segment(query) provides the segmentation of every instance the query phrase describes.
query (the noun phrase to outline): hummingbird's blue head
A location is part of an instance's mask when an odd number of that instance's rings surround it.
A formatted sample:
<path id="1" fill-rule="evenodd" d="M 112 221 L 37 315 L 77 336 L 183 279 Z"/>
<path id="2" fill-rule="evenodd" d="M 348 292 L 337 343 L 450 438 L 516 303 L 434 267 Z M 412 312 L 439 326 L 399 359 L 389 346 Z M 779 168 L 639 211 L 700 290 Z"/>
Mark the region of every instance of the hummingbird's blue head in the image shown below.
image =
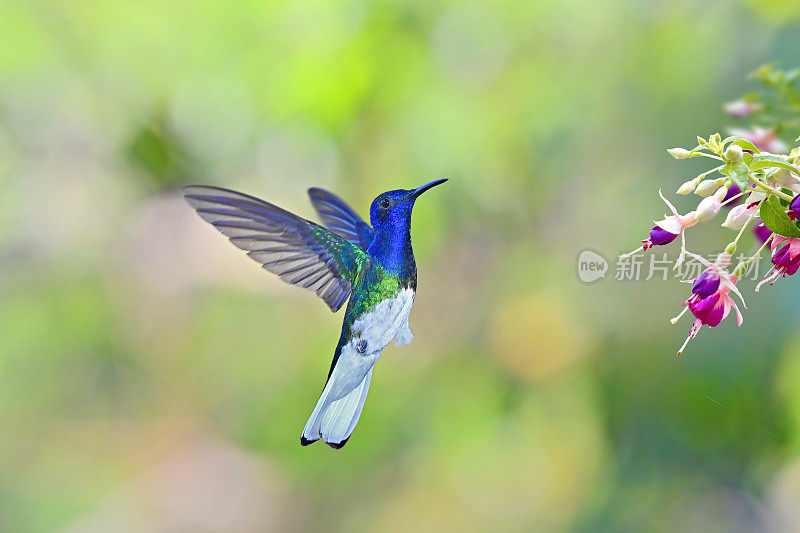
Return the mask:
<path id="1" fill-rule="evenodd" d="M 415 201 L 422 193 L 435 186 L 444 183 L 448 179 L 439 179 L 412 190 L 394 190 L 383 193 L 376 197 L 370 207 L 370 221 L 376 233 L 383 233 L 383 230 L 389 230 L 393 228 L 405 228 L 409 227 L 411 214 Z"/>
<path id="2" fill-rule="evenodd" d="M 367 251 L 370 255 L 388 270 L 396 273 L 402 277 L 413 277 L 415 270 L 415 266 L 410 237 L 410 227 L 411 213 L 415 202 L 418 196 L 427 190 L 448 180 L 439 179 L 413 190 L 397 190 L 385 192 L 377 197 L 372 203 L 370 210 L 370 219 L 375 232 L 375 237 Z"/>

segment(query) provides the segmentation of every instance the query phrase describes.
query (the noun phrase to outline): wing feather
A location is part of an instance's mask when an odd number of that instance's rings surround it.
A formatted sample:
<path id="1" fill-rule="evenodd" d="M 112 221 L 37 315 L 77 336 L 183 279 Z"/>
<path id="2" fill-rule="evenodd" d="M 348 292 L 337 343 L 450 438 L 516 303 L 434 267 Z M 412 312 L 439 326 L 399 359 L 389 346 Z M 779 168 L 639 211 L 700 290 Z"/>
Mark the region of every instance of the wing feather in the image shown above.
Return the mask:
<path id="1" fill-rule="evenodd" d="M 346 202 L 331 192 L 320 188 L 310 188 L 308 193 L 313 205 L 325 226 L 354 244 L 364 251 L 368 249 L 374 238 L 374 231 Z"/>
<path id="2" fill-rule="evenodd" d="M 229 238 L 234 245 L 247 252 L 248 256 L 261 263 L 263 268 L 275 274 L 288 283 L 314 290 L 335 313 L 348 298 L 362 266 L 369 260 L 367 254 L 354 243 L 330 230 L 257 198 L 230 190 L 208 186 L 190 186 L 181 189 L 186 199 L 201 217 Z"/>

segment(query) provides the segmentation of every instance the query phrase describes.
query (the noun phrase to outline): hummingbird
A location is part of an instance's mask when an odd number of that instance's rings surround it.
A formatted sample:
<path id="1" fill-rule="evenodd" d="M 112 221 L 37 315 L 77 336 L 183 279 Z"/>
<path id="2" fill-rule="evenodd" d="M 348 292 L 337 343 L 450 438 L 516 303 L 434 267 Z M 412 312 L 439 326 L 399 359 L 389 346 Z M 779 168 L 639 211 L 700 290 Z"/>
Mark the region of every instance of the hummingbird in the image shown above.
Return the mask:
<path id="1" fill-rule="evenodd" d="M 418 196 L 448 179 L 438 179 L 415 189 L 387 191 L 377 196 L 370 206 L 370 226 L 349 205 L 333 193 L 320 188 L 309 188 L 308 195 L 324 226 L 308 220 L 258 198 L 219 187 L 193 185 L 180 189 L 185 198 L 197 213 L 268 271 L 278 275 L 283 281 L 314 291 L 335 313 L 347 302 L 340 338 L 336 346 L 325 386 L 300 436 L 301 445 L 306 446 L 321 439 L 334 449 L 342 448 L 350 437 L 360 417 L 369 388 L 374 366 L 384 349 L 394 340 L 399 347 L 414 340 L 408 321 L 417 288 L 417 270 L 410 237 L 412 211 Z"/>

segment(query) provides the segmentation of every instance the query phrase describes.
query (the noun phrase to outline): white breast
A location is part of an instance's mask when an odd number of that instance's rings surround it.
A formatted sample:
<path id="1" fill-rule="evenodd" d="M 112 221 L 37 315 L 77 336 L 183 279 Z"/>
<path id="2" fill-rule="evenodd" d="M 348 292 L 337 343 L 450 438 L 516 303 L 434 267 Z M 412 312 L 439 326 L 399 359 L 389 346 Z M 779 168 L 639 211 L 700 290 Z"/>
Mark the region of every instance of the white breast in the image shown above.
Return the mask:
<path id="1" fill-rule="evenodd" d="M 365 314 L 353 323 L 352 330 L 354 337 L 351 342 L 355 342 L 357 347 L 359 342 L 366 341 L 364 353 L 369 354 L 382 351 L 391 341 L 400 335 L 404 343 L 410 342 L 408 324 L 409 315 L 412 307 L 415 293 L 413 289 L 408 288 L 400 291 L 393 297 L 380 302 L 373 310 Z"/>
<path id="2" fill-rule="evenodd" d="M 330 399 L 334 401 L 344 397 L 360 384 L 366 374 L 378 360 L 383 349 L 397 337 L 398 344 L 410 342 L 413 338 L 408 323 L 415 293 L 411 288 L 399 291 L 394 297 L 381 302 L 372 310 L 355 321 L 351 329 L 353 335 L 351 339 L 342 349 L 331 379 Z"/>

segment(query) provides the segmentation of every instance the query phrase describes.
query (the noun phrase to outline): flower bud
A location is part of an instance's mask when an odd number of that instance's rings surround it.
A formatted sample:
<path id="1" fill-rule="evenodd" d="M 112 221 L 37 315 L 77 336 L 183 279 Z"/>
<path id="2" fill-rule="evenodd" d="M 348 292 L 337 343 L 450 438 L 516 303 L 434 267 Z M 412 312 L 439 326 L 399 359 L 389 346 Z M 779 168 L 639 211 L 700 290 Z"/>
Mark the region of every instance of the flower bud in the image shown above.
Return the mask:
<path id="1" fill-rule="evenodd" d="M 750 207 L 752 204 L 739 204 L 730 210 L 726 219 L 722 226 L 734 230 L 741 230 L 750 219 L 757 206 Z"/>
<path id="2" fill-rule="evenodd" d="M 731 144 L 725 151 L 724 154 L 724 158 L 728 161 L 733 163 L 741 160 L 743 156 L 743 151 L 740 145 Z"/>
<path id="3" fill-rule="evenodd" d="M 696 189 L 696 184 L 695 180 L 690 180 L 685 182 L 680 186 L 676 192 L 679 194 L 684 195 L 692 193 Z"/>
<path id="4" fill-rule="evenodd" d="M 678 147 L 672 148 L 667 150 L 670 155 L 676 159 L 684 159 L 690 157 L 690 152 L 683 148 Z"/>
<path id="5" fill-rule="evenodd" d="M 721 199 L 724 195 L 726 191 L 721 186 L 714 195 L 704 198 L 700 203 L 696 211 L 696 216 L 697 220 L 704 221 L 711 219 L 719 213 L 721 206 Z"/>
<path id="6" fill-rule="evenodd" d="M 709 196 L 715 192 L 718 188 L 719 184 L 717 179 L 709 179 L 700 182 L 695 191 L 698 196 L 705 197 Z"/>

